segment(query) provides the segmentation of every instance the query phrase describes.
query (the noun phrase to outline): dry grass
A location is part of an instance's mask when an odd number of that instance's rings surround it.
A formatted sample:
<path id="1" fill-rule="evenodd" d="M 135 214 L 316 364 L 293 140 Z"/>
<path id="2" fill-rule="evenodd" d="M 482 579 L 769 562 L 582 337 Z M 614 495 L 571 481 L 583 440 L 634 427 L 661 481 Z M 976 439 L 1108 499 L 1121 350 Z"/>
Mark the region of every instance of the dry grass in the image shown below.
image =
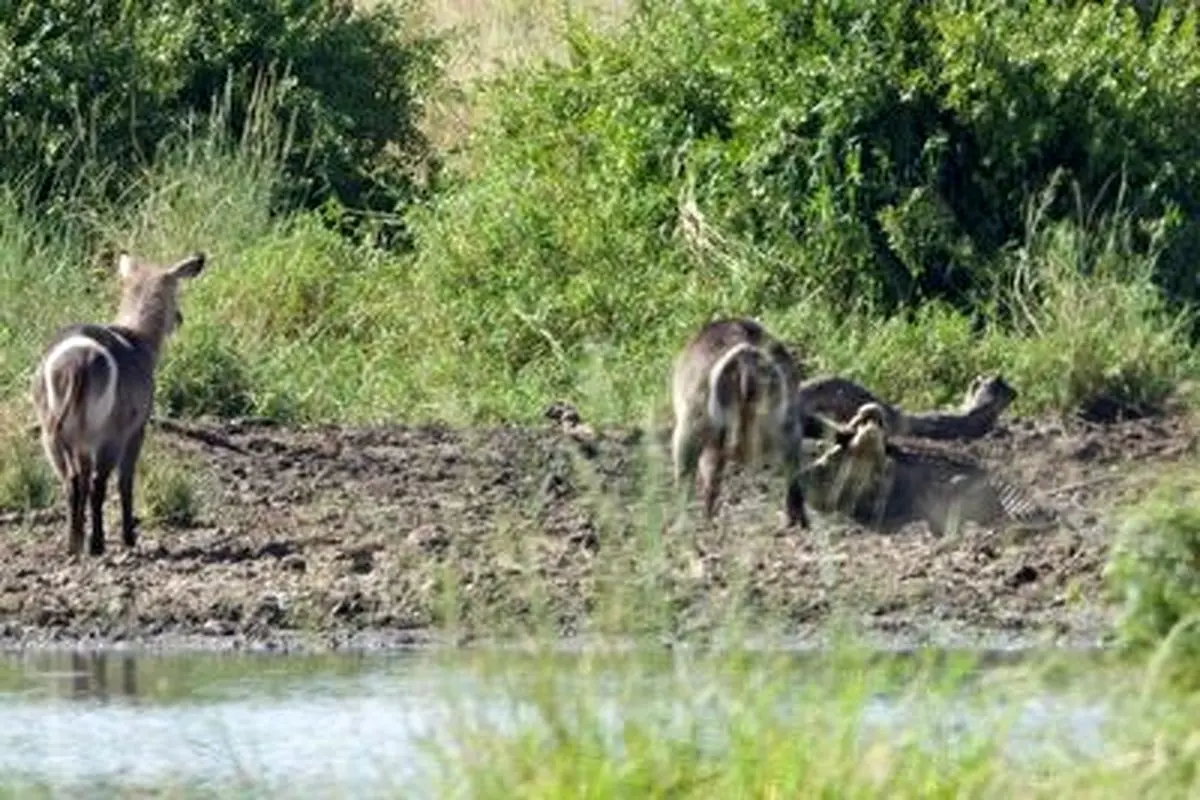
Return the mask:
<path id="1" fill-rule="evenodd" d="M 457 32 L 461 38 L 451 57 L 450 77 L 457 81 L 467 81 L 499 71 L 531 58 L 561 59 L 566 53 L 562 35 L 562 23 L 570 16 L 581 16 L 602 25 L 620 21 L 627 9 L 627 0 L 562 0 L 558 3 L 547 0 L 502 0 L 498 2 L 483 0 L 438 0 L 425 5 L 433 30 Z"/>
<path id="2" fill-rule="evenodd" d="M 427 111 L 426 131 L 438 148 L 448 151 L 465 138 L 483 106 L 471 95 L 478 82 L 531 59 L 563 60 L 567 53 L 563 32 L 564 22 L 571 17 L 582 17 L 599 26 L 615 25 L 623 19 L 629 5 L 628 0 L 479 0 L 433 0 L 423 4 L 423 24 L 431 31 L 449 36 L 451 44 L 446 54 L 444 89 L 431 103 Z M 365 6 L 395 0 L 359 0 Z"/>

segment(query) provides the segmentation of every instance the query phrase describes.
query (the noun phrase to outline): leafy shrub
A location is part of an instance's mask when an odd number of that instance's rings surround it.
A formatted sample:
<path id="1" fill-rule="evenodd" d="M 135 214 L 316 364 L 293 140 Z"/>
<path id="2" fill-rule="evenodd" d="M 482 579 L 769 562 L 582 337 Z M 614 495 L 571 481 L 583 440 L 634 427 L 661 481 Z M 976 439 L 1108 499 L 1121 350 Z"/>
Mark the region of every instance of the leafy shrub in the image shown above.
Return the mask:
<path id="1" fill-rule="evenodd" d="M 1091 226 L 1068 220 L 1050 220 L 1034 215 L 1024 243 L 1012 251 L 1013 284 L 999 296 L 1005 313 L 992 315 L 1003 321 L 991 327 L 1003 335 L 983 344 L 1006 349 L 1003 367 L 1026 388 L 1026 396 L 1040 395 L 1037 406 L 1077 410 L 1096 421 L 1108 421 L 1119 415 L 1142 415 L 1160 412 L 1180 381 L 1197 370 L 1196 351 L 1188 343 L 1188 332 L 1195 316 L 1194 309 L 1174 310 L 1152 282 L 1159 260 L 1153 238 L 1148 253 L 1139 253 L 1134 240 L 1136 219 L 1120 210 Z"/>
<path id="2" fill-rule="evenodd" d="M 52 505 L 58 496 L 58 486 L 51 469 L 47 463 L 35 439 L 27 438 L 17 431 L 10 431 L 0 435 L 0 508 L 19 510 L 41 509 Z"/>
<path id="3" fill-rule="evenodd" d="M 616 37 L 573 28 L 571 64 L 534 66 L 500 78 L 488 88 L 491 116 L 477 131 L 464 172 L 433 207 L 412 216 L 426 274 L 466 350 L 505 363 L 514 379 L 528 361 L 573 353 L 586 339 L 658 336 L 662 317 L 698 319 L 723 309 L 782 314 L 818 294 L 837 310 L 905 311 L 931 299 L 978 312 L 1015 276 L 1009 249 L 1026 234 L 1028 205 L 1046 185 L 1077 185 L 1076 196 L 1060 191 L 1044 212 L 1050 221 L 1078 219 L 1090 230 L 1104 215 L 1123 207 L 1139 222 L 1181 221 L 1200 209 L 1200 143 L 1188 132 L 1200 116 L 1200 51 L 1195 50 L 1195 12 L 1167 9 L 1146 26 L 1127 3 L 896 4 L 867 0 L 762 2 L 639 3 Z M 688 209 L 700 208 L 715 230 L 758 251 L 753 261 L 696 256 Z M 1196 291 L 1170 257 L 1160 260 L 1159 282 L 1191 297 Z M 1187 225 L 1162 226 L 1169 256 Z M 1145 254 L 1154 238 L 1139 229 L 1133 244 Z"/>
<path id="4" fill-rule="evenodd" d="M 180 336 L 170 344 L 171 352 L 164 359 L 157 377 L 157 402 L 166 416 L 191 416 L 208 414 L 220 417 L 234 417 L 248 415 L 254 408 L 250 375 L 244 358 L 229 340 L 209 329 L 187 337 Z"/>
<path id="5" fill-rule="evenodd" d="M 113 0 L 18 2 L 0 23 L 0 82 L 6 93 L 0 116 L 0 181 L 31 180 L 38 199 L 71 195 L 82 178 L 120 174 L 130 166 L 153 159 L 160 142 L 193 129 L 198 120 L 218 109 L 236 137 L 261 137 L 266 114 L 283 134 L 275 143 L 287 167 L 282 200 L 316 206 L 332 199 L 355 209 L 394 211 L 413 196 L 417 183 L 408 166 L 430 156 L 419 128 L 422 82 L 430 75 L 437 42 L 407 36 L 408 7 L 400 3 L 357 4 L 344 0 L 222 0 L 200 6 L 178 0 L 119 2 Z"/>
<path id="6" fill-rule="evenodd" d="M 139 498 L 150 520 L 170 527 L 185 528 L 196 524 L 200 509 L 200 501 L 187 466 L 179 463 L 162 451 L 150 451 L 144 462 L 142 488 Z"/>
<path id="7" fill-rule="evenodd" d="M 1194 484 L 1194 475 L 1184 480 L 1165 481 L 1144 501 L 1131 510 L 1121 529 L 1105 575 L 1124 602 L 1117 626 L 1120 642 L 1127 650 L 1142 651 L 1163 647 L 1163 661 L 1170 675 L 1189 676 L 1193 686 L 1200 686 L 1196 676 L 1200 674 L 1200 494 Z"/>

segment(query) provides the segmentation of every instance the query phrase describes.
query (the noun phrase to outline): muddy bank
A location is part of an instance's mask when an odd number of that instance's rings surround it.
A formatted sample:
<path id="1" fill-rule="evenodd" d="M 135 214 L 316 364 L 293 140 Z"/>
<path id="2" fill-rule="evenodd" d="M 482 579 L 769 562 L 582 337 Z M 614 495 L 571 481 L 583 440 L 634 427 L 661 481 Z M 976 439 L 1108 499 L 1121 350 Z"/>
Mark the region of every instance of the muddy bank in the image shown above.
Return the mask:
<path id="1" fill-rule="evenodd" d="M 0 646 L 112 643 L 244 647 L 390 646 L 504 637 L 538 617 L 563 638 L 649 630 L 666 639 L 718 625 L 735 601 L 754 619 L 777 621 L 798 642 L 840 613 L 880 642 L 1002 645 L 1048 639 L 1068 644 L 1094 644 L 1110 621 L 1100 578 L 1114 526 L 1105 518 L 1115 502 L 1145 486 L 1145 477 L 1194 451 L 1195 432 L 1189 420 L 1174 418 L 1103 425 L 1013 420 L 982 440 L 953 448 L 976 456 L 1062 514 L 1069 528 L 1024 536 L 970 527 L 959 536 L 935 539 L 922 524 L 887 536 L 819 517 L 813 532 L 779 533 L 779 489 L 768 474 L 731 474 L 717 524 L 708 527 L 697 518 L 678 529 L 659 516 L 663 466 L 647 456 L 647 439 L 630 430 L 605 430 L 586 451 L 555 428 L 337 427 L 206 426 L 206 440 L 154 430 L 155 441 L 187 465 L 200 497 L 198 522 L 187 529 L 144 524 L 139 550 L 126 553 L 111 528 L 107 556 L 68 562 L 60 508 L 3 523 L 7 554 L 0 568 Z"/>

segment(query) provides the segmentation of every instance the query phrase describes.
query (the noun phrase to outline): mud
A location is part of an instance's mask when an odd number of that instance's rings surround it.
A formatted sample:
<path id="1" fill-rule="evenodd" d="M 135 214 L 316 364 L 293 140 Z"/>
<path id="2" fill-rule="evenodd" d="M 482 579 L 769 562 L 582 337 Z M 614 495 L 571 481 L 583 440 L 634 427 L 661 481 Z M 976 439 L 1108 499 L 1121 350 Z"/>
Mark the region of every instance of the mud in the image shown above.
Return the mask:
<path id="1" fill-rule="evenodd" d="M 716 522 L 705 525 L 696 509 L 681 523 L 664 492 L 666 466 L 651 437 L 626 429 L 603 429 L 586 448 L 555 426 L 458 430 L 440 426 L 288 429 L 259 424 L 206 425 L 200 437 L 153 429 L 154 444 L 185 464 L 200 497 L 198 521 L 185 528 L 143 522 L 139 547 L 130 553 L 118 541 L 115 500 L 109 505 L 109 551 L 102 559 L 67 559 L 61 505 L 32 515 L 4 517 L 0 527 L 7 551 L 0 569 L 0 645 L 205 643 L 231 647 L 370 646 L 507 636 L 542 621 L 561 637 L 653 631 L 667 639 L 717 626 L 736 605 L 752 623 L 777 623 L 798 642 L 835 618 L 848 620 L 868 635 L 910 642 L 939 641 L 1095 643 L 1107 628 L 1113 609 L 1104 595 L 1101 572 L 1115 528 L 1110 510 L 1146 487 L 1148 477 L 1195 451 L 1195 426 L 1178 417 L 1106 425 L 1038 420 L 1006 421 L 984 439 L 952 448 L 976 457 L 1062 515 L 1064 528 L 1030 535 L 972 527 L 938 540 L 920 523 L 888 536 L 814 514 L 814 531 L 780 530 L 781 486 L 769 473 L 731 471 Z"/>

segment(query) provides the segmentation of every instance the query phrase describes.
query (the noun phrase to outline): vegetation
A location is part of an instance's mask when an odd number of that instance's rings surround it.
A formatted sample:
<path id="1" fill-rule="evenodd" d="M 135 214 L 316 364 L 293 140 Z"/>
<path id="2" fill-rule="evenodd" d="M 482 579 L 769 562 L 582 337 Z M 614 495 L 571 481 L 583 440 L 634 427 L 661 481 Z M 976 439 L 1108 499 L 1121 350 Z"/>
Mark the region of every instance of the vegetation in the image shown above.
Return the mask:
<path id="1" fill-rule="evenodd" d="M 752 311 L 795 339 L 814 364 L 871 379 L 882 391 L 914 403 L 944 401 L 977 368 L 1004 368 L 1028 394 L 1027 407 L 1071 407 L 1103 391 L 1135 404 L 1161 399 L 1162 384 L 1114 350 L 1080 363 L 1059 353 L 1090 353 L 1095 340 L 1156 342 L 1151 362 L 1186 364 L 1173 307 L 1191 267 L 1172 267 L 1193 180 L 1179 171 L 1187 136 L 1169 132 L 1195 101 L 1190 57 L 1192 22 L 1171 11 L 1146 30 L 1127 4 L 996 4 L 969 12 L 957 3 L 663 3 L 641 4 L 614 37 L 571 28 L 571 63 L 515 71 L 498 78 L 486 94 L 490 115 L 478 125 L 462 166 L 435 202 L 414 212 L 418 275 L 462 353 L 454 386 L 468 387 L 485 412 L 512 414 L 525 405 L 498 395 L 498 386 L 536 387 L 538 397 L 571 392 L 590 354 L 628 378 L 629 413 L 661 384 L 662 365 L 682 336 L 711 314 Z M 912 362 L 925 367 L 919 377 L 895 366 Z"/>
<path id="2" fill-rule="evenodd" d="M 1124 3 L 887 6 L 872 2 L 636 4 L 616 26 L 608 14 L 562 16 L 557 60 L 526 58 L 475 83 L 469 135 L 443 142 L 452 167 L 438 183 L 413 177 L 440 174 L 420 121 L 425 106 L 448 107 L 435 73 L 444 37 L 412 27 L 427 16 L 405 4 L 237 3 L 200 16 L 182 5 L 88 5 L 97 33 L 54 22 L 80 10 L 64 2 L 22 6 L 0 32 L 16 49 L 3 68 L 15 100 L 6 108 L 0 282 L 6 296 L 0 372 L 15 397 L 50 324 L 109 314 L 102 253 L 117 245 L 163 259 L 196 246 L 212 252 L 214 268 L 188 297 L 188 331 L 171 345 L 161 397 L 165 414 L 261 414 L 283 419 L 531 418 L 554 398 L 576 399 L 588 375 L 608 371 L 617 403 L 583 413 L 636 419 L 663 404 L 663 364 L 697 322 L 717 313 L 754 313 L 791 338 L 812 368 L 844 372 L 911 406 L 950 402 L 979 369 L 1001 369 L 1021 388 L 1024 411 L 1097 405 L 1154 408 L 1194 366 L 1189 248 L 1196 181 L 1190 135 L 1200 61 L 1191 45 L 1195 13 L 1170 6 L 1148 23 Z M 403 240 L 349 234 L 386 229 Z"/>
<path id="3" fill-rule="evenodd" d="M 422 111 L 419 86 L 430 76 L 438 44 L 434 39 L 408 36 L 409 8 L 397 2 L 356 9 L 349 0 L 263 0 L 222 2 L 200 10 L 183 2 L 91 2 L 58 0 L 10 5 L 0 24 L 6 58 L 0 62 L 0 80 L 6 87 L 6 103 L 0 119 L 0 181 L 22 185 L 42 203 L 74 205 L 77 192 L 120 198 L 124 174 L 137 166 L 155 163 L 170 143 L 200 127 L 219 109 L 233 136 L 255 140 L 263 130 L 256 113 L 270 113 L 280 137 L 251 144 L 280 158 L 279 202 L 285 207 L 314 206 L 329 200 L 356 209 L 395 213 L 417 193 L 413 167 L 429 157 L 419 126 Z M 271 103 L 256 102 L 266 92 Z"/>
<path id="4" fill-rule="evenodd" d="M 1137 677 L 1085 658 L 984 668 L 973 657 L 867 657 L 851 648 L 820 656 L 676 654 L 632 677 L 621 669 L 628 660 L 606 654 L 595 656 L 478 659 L 477 672 L 507 687 L 500 724 L 464 705 L 455 712 L 457 736 L 434 751 L 442 756 L 443 795 L 484 798 L 519 796 L 604 798 L 633 796 L 720 797 L 844 796 L 1123 797 L 1145 791 L 1157 797 L 1185 797 L 1198 789 L 1193 699 L 1144 698 L 1137 690 Z M 1030 711 L 1045 697 L 1055 697 L 1056 721 L 1034 720 Z M 1069 720 L 1072 711 L 1091 718 Z"/>
<path id="5" fill-rule="evenodd" d="M 563 14 L 552 60 L 529 55 L 466 86 L 445 86 L 442 37 L 424 33 L 408 3 L 257 0 L 195 5 L 58 1 L 15 4 L 0 17 L 0 78 L 7 91 L 0 124 L 0 398 L 21 431 L 30 369 L 55 324 L 110 317 L 115 294 L 105 255 L 118 245 L 162 261 L 201 247 L 213 261 L 184 297 L 185 326 L 169 344 L 159 390 L 160 413 L 309 421 L 534 419 L 553 399 L 575 400 L 588 421 L 642 420 L 665 405 L 665 367 L 684 336 L 713 314 L 753 313 L 794 343 L 811 370 L 841 372 L 910 407 L 952 402 L 975 372 L 1000 369 L 1021 391 L 1018 412 L 1156 408 L 1198 371 L 1194 247 L 1200 203 L 1200 53 L 1192 4 L 813 0 L 650 0 L 629 5 L 620 24 Z M 1158 733 L 1131 732 L 1124 758 L 1078 770 L 1011 771 L 988 742 L 945 760 L 914 745 L 860 740 L 841 714 L 866 704 L 864 687 L 837 677 L 813 690 L 847 700 L 827 717 L 777 722 L 752 695 L 729 715 L 730 742 L 714 757 L 692 729 L 680 740 L 658 738 L 654 721 L 622 729 L 623 759 L 608 759 L 599 703 L 583 702 L 583 728 L 565 730 L 552 704 L 537 708 L 556 736 L 485 734 L 487 757 L 465 777 L 477 794 L 632 794 L 916 793 L 1185 795 L 1196 787 L 1193 691 Z M 1184 678 L 1199 654 L 1196 497 L 1190 489 L 1165 488 L 1132 513 L 1109 574 L 1126 603 L 1118 637 Z M 52 489 L 32 444 L 13 433 L 0 448 L 0 507 L 45 506 Z M 613 566 L 614 601 L 600 611 L 624 630 L 630 608 L 655 617 L 666 596 L 646 563 L 642 573 Z M 165 465 L 149 481 L 147 512 L 186 525 L 198 502 L 186 475 Z M 428 106 L 447 127 L 455 91 L 472 90 L 468 128 L 429 130 Z"/>
<path id="6" fill-rule="evenodd" d="M 193 475 L 194 469 L 189 470 L 189 465 L 172 458 L 153 443 L 146 446 L 146 457 L 140 466 L 142 471 L 141 492 L 134 500 L 143 507 L 150 522 L 173 527 L 187 527 L 196 522 L 200 512 L 200 501 Z"/>
<path id="7" fill-rule="evenodd" d="M 24 511 L 45 508 L 58 499 L 57 483 L 36 442 L 14 432 L 0 433 L 0 511 Z"/>
<path id="8" fill-rule="evenodd" d="M 1200 498 L 1195 487 L 1195 474 L 1165 477 L 1150 496 L 1130 510 L 1113 550 L 1107 574 L 1123 606 L 1117 627 L 1118 641 L 1126 650 L 1138 654 L 1152 653 L 1154 657 L 1155 677 L 1178 683 L 1191 690 L 1200 689 L 1200 674 L 1196 671 L 1200 660 Z"/>

